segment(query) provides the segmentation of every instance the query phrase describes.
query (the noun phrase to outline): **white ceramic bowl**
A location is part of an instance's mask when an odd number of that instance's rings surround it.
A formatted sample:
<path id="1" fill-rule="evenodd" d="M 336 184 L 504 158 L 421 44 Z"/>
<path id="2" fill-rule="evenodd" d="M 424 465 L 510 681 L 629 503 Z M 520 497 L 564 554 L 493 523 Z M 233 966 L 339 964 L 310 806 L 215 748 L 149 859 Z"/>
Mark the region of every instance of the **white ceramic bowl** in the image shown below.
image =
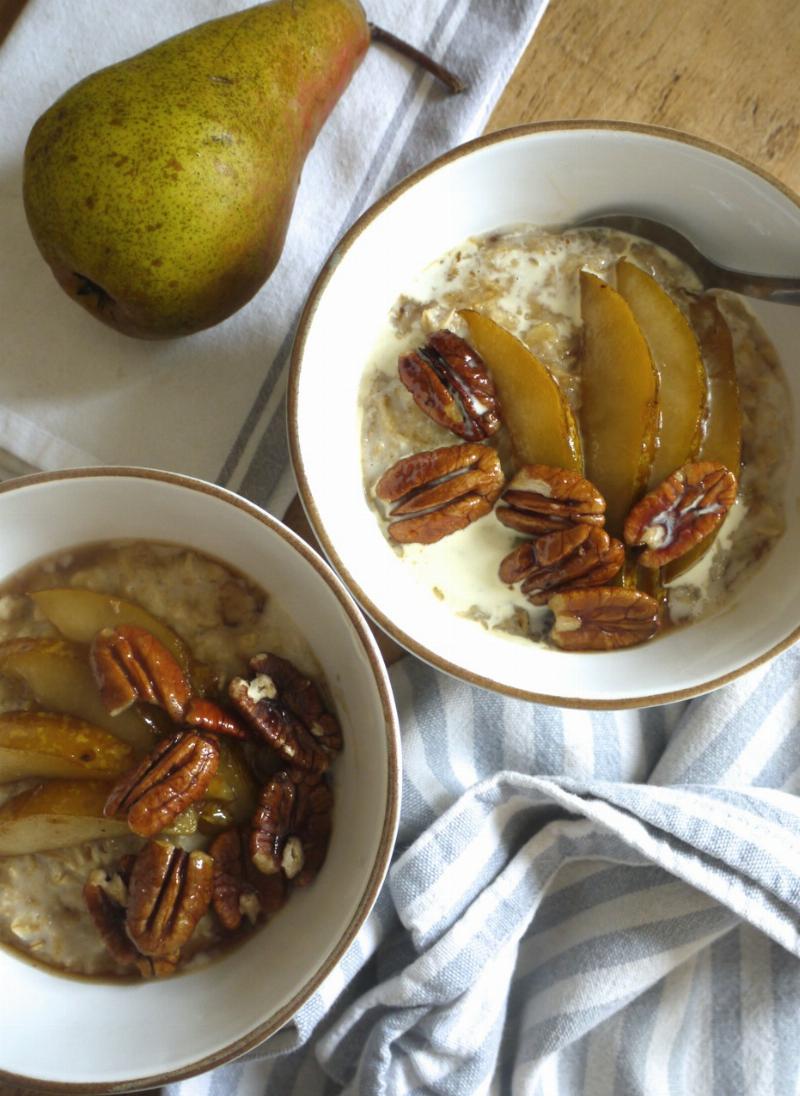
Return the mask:
<path id="1" fill-rule="evenodd" d="M 310 644 L 332 689 L 346 744 L 334 770 L 336 793 L 332 838 L 326 863 L 311 888 L 295 892 L 282 914 L 238 948 L 205 968 L 158 981 L 122 984 L 66 978 L 44 971 L 0 948 L 0 980 L 4 1001 L 0 1055 L 0 1080 L 77 1092 L 130 1090 L 153 1086 L 210 1069 L 246 1051 L 286 1023 L 343 955 L 367 915 L 387 870 L 397 823 L 399 799 L 399 742 L 394 706 L 383 663 L 361 613 L 331 569 L 292 532 L 258 508 L 230 492 L 200 481 L 151 470 L 112 468 L 39 475 L 0 485 L 0 579 L 36 559 L 70 546 L 121 536 L 183 543 L 228 562 L 276 596 Z"/>
<path id="2" fill-rule="evenodd" d="M 779 184 L 729 152 L 675 132 L 619 123 L 575 122 L 520 127 L 481 138 L 451 152 L 403 182 L 362 217 L 340 243 L 319 276 L 308 301 L 295 344 L 290 382 L 289 421 L 292 455 L 304 506 L 324 551 L 365 610 L 403 646 L 439 668 L 483 686 L 533 700 L 580 707 L 640 706 L 698 694 L 731 679 L 794 641 L 800 622 L 800 578 L 794 561 L 800 517 L 797 505 L 798 453 L 795 446 L 786 503 L 788 530 L 757 575 L 718 614 L 639 647 L 610 653 L 569 653 L 510 641 L 453 614 L 416 581 L 388 545 L 365 499 L 360 463 L 357 399 L 361 372 L 394 300 L 419 270 L 470 235 L 521 222 L 545 225 L 569 223 L 599 209 L 635 209 L 683 228 L 709 255 L 727 265 L 769 273 L 798 275 L 800 264 L 800 200 Z M 778 349 L 797 405 L 800 382 L 800 309 L 773 305 L 757 309 Z"/>

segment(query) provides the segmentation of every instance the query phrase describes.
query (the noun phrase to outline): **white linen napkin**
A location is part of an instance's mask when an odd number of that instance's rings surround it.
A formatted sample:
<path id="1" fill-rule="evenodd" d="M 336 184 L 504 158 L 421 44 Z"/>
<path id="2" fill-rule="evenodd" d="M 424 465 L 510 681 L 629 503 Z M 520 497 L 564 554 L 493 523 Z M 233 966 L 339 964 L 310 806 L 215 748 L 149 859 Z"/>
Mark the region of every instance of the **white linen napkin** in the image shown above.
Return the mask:
<path id="1" fill-rule="evenodd" d="M 369 20 L 398 34 L 457 71 L 468 86 L 466 93 L 452 97 L 415 65 L 374 44 L 322 132 L 307 161 L 282 259 L 266 287 L 246 306 L 222 325 L 187 338 L 155 343 L 136 340 L 107 329 L 67 298 L 38 254 L 25 221 L 21 198 L 21 166 L 25 140 L 36 117 L 79 78 L 197 23 L 248 6 L 245 0 L 142 0 L 122 5 L 116 0 L 30 0 L 0 50 L 0 99 L 5 111 L 0 134 L 0 232 L 3 254 L 0 301 L 3 324 L 2 379 L 0 383 L 0 445 L 22 460 L 44 469 L 102 463 L 155 466 L 225 483 L 281 514 L 294 491 L 287 458 L 282 407 L 287 357 L 295 321 L 315 275 L 330 250 L 360 212 L 395 181 L 439 153 L 480 132 L 542 12 L 547 0 L 508 0 L 485 6 L 469 0 L 427 0 L 424 5 L 368 0 Z"/>

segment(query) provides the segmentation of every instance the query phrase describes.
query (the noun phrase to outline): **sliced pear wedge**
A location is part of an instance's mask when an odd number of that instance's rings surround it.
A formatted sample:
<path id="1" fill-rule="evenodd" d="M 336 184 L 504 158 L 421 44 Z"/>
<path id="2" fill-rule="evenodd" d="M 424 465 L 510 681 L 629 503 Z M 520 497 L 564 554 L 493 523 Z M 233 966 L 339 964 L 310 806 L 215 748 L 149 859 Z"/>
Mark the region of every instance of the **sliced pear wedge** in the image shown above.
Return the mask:
<path id="1" fill-rule="evenodd" d="M 126 822 L 103 817 L 103 807 L 113 785 L 111 781 L 87 780 L 54 780 L 39 784 L 7 800 L 0 808 L 0 856 L 17 855 L 41 852 L 103 838 L 122 836 L 130 833 Z"/>
<path id="2" fill-rule="evenodd" d="M 647 342 L 659 379 L 659 420 L 654 457 L 649 482 L 650 488 L 658 485 L 696 454 L 700 440 L 706 394 L 705 373 L 698 342 L 687 319 L 667 292 L 648 273 L 623 258 L 616 265 L 617 289 L 629 306 L 637 323 Z"/>
<path id="3" fill-rule="evenodd" d="M 700 345 L 707 379 L 707 405 L 703 436 L 699 450 L 699 459 L 719 461 L 739 478 L 741 467 L 741 438 L 742 416 L 732 337 L 728 326 L 713 297 L 700 297 L 690 304 L 690 317 Z M 672 581 L 687 571 L 704 556 L 714 543 L 717 534 L 712 534 L 680 558 L 673 561 L 663 569 L 665 581 Z"/>
<path id="4" fill-rule="evenodd" d="M 108 732 L 85 721 L 62 713 L 35 711 L 13 711 L 0 714 L 0 783 L 29 777 L 91 779 L 117 777 L 133 764 L 135 757 L 133 748 Z"/>
<path id="5" fill-rule="evenodd" d="M 585 475 L 606 498 L 606 528 L 611 535 L 621 538 L 625 518 L 647 485 L 653 460 L 658 412 L 658 379 L 649 348 L 628 304 L 616 290 L 591 272 L 581 271 L 580 280 L 583 339 L 581 425 L 583 435 Z"/>
<path id="6" fill-rule="evenodd" d="M 100 592 L 81 588 L 53 588 L 31 592 L 29 595 L 43 614 L 65 638 L 79 643 L 90 644 L 95 635 L 104 628 L 115 628 L 121 625 L 132 625 L 143 628 L 159 639 L 175 658 L 186 673 L 190 666 L 190 655 L 185 643 L 173 630 L 136 603 Z"/>
<path id="7" fill-rule="evenodd" d="M 102 704 L 89 664 L 86 649 L 60 638 L 19 638 L 0 643 L 0 673 L 10 673 L 22 678 L 32 694 L 36 704 L 47 710 L 71 715 L 103 729 L 132 746 L 135 751 L 143 753 L 152 747 L 154 739 L 148 724 L 136 708 L 130 708 L 116 716 L 111 716 Z"/>
<path id="8" fill-rule="evenodd" d="M 742 413 L 732 337 L 726 322 L 713 297 L 702 297 L 693 301 L 690 307 L 691 319 L 700 343 L 708 384 L 707 414 L 704 433 L 698 459 L 718 461 L 723 464 L 738 477 L 741 469 L 741 443 Z"/>
<path id="9" fill-rule="evenodd" d="M 509 432 L 515 455 L 521 465 L 543 464 L 582 472 L 582 458 L 580 432 L 571 408 L 550 370 L 518 339 L 487 316 L 473 310 L 463 310 L 458 313 L 467 325 L 470 343 L 478 352 L 489 369 L 499 397 L 502 419 Z"/>

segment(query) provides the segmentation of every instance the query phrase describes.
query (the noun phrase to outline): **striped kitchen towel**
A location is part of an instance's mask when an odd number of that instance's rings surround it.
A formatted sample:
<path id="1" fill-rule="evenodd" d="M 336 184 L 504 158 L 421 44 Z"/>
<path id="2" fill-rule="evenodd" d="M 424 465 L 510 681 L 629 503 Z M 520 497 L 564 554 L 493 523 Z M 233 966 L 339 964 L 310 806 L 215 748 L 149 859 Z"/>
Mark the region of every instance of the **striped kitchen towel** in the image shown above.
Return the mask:
<path id="1" fill-rule="evenodd" d="M 800 649 L 794 649 L 707 697 L 655 709 L 598 713 L 562 710 L 511 700 L 452 680 L 408 656 L 391 671 L 404 735 L 404 807 L 395 860 L 377 906 L 344 961 L 289 1026 L 248 1058 L 169 1089 L 169 1096 L 223 1096 L 357 1094 L 363 1096 L 567 1095 L 782 1096 L 800 1091 L 800 687 Z"/>

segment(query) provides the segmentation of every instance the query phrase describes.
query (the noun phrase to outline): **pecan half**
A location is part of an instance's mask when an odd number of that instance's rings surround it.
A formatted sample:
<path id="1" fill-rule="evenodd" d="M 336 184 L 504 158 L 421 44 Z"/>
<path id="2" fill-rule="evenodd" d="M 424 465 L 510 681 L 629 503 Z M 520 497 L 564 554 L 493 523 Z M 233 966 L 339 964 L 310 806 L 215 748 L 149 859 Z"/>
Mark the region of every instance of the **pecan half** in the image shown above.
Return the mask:
<path id="1" fill-rule="evenodd" d="M 489 446 L 477 444 L 462 444 L 421 452 L 399 460 L 382 475 L 375 488 L 376 496 L 385 502 L 395 503 L 390 512 L 389 536 L 397 542 L 430 544 L 464 527 L 490 511 L 503 486 L 504 479 L 497 453 Z"/>
<path id="2" fill-rule="evenodd" d="M 238 677 L 229 682 L 228 695 L 249 728 L 286 760 L 301 769 L 316 772 L 327 770 L 331 752 L 341 748 L 341 733 L 337 720 L 325 710 L 321 696 L 311 681 L 303 676 L 289 661 L 267 653 L 256 655 L 249 664 L 252 675 L 249 679 Z"/>
<path id="3" fill-rule="evenodd" d="M 117 870 L 108 874 L 102 869 L 97 869 L 91 873 L 83 888 L 83 898 L 91 918 L 101 937 L 106 948 L 117 963 L 124 967 L 136 966 L 139 955 L 125 931 L 125 923 L 129 876 L 134 860 L 132 855 L 124 858 Z"/>
<path id="4" fill-rule="evenodd" d="M 521 592 L 535 605 L 545 605 L 556 590 L 602 585 L 615 576 L 623 566 L 625 555 L 622 543 L 594 525 L 578 524 L 558 532 L 553 532 L 523 543 L 509 553 L 501 562 L 498 573 L 500 580 L 511 585 L 521 581 Z"/>
<path id="5" fill-rule="evenodd" d="M 137 856 L 130 876 L 126 926 L 127 935 L 142 955 L 172 964 L 177 962 L 181 950 L 191 937 L 199 921 L 210 905 L 213 885 L 213 862 L 211 856 L 201 851 L 190 852 L 163 841 L 150 841 Z"/>
<path id="6" fill-rule="evenodd" d="M 430 335 L 427 344 L 400 357 L 398 363 L 399 377 L 420 409 L 437 423 L 468 441 L 479 441 L 491 436 L 500 426 L 498 403 L 493 381 L 480 355 L 463 339 L 449 330 L 441 330 Z"/>
<path id="7" fill-rule="evenodd" d="M 652 638 L 659 629 L 659 603 L 649 595 L 635 589 L 618 586 L 568 590 L 554 595 L 548 604 L 555 617 L 550 636 L 555 644 L 564 650 L 611 650 L 631 646 Z"/>
<path id="8" fill-rule="evenodd" d="M 247 733 L 232 714 L 228 712 L 215 702 L 205 698 L 194 697 L 189 702 L 183 721 L 186 725 L 204 732 L 224 735 L 240 739 L 247 739 Z"/>
<path id="9" fill-rule="evenodd" d="M 136 626 L 122 625 L 115 629 L 104 628 L 95 636 L 90 649 L 90 662 L 104 705 L 111 715 L 116 715 L 127 709 L 137 700 L 163 707 L 176 723 L 183 719 L 191 694 L 190 686 L 179 664 L 165 646 L 147 630 Z"/>
<path id="10" fill-rule="evenodd" d="M 521 533 L 532 535 L 540 535 L 564 529 L 577 523 L 602 526 L 605 516 L 605 499 L 594 485 L 578 473 L 561 468 L 538 464 L 523 466 L 510 480 L 494 513 L 501 523 Z"/>
<path id="11" fill-rule="evenodd" d="M 326 856 L 332 828 L 333 793 L 329 784 L 323 780 L 313 783 L 302 780 L 298 787 L 293 830 L 301 845 L 303 862 L 298 872 L 293 876 L 294 886 L 306 886 L 317 876 Z"/>
<path id="12" fill-rule="evenodd" d="M 292 826 L 297 789 L 286 770 L 275 774 L 262 789 L 258 807 L 251 820 L 250 853 L 253 862 L 259 871 L 266 875 L 276 874 L 282 870 L 284 848 Z"/>
<path id="13" fill-rule="evenodd" d="M 238 828 L 232 828 L 219 835 L 208 850 L 214 861 L 212 906 L 220 922 L 228 932 L 236 932 L 246 919 L 252 926 L 263 918 L 269 918 L 285 905 L 289 892 L 287 877 L 280 871 L 267 875 L 259 871 L 248 854 L 248 835 Z"/>
<path id="14" fill-rule="evenodd" d="M 327 709 L 320 690 L 312 679 L 304 675 L 288 660 L 271 653 L 260 653 L 250 659 L 249 668 L 252 674 L 261 679 L 263 687 L 269 691 L 269 685 L 266 679 L 270 679 L 282 704 L 300 719 L 318 742 L 328 751 L 337 752 L 342 748 L 341 729 L 337 720 Z"/>
<path id="15" fill-rule="evenodd" d="M 229 931 L 237 930 L 245 916 L 254 924 L 261 912 L 261 903 L 255 889 L 245 876 L 245 859 L 242 848 L 242 836 L 237 829 L 229 829 L 215 838 L 208 851 L 214 861 L 212 899 L 212 906 L 224 928 Z"/>
<path id="16" fill-rule="evenodd" d="M 627 517 L 624 528 L 625 542 L 631 546 L 645 545 L 645 549 L 637 559 L 644 567 L 657 568 L 683 555 L 717 528 L 721 523 L 736 499 L 737 479 L 723 464 L 715 462 L 686 463 L 637 503 Z"/>
<path id="17" fill-rule="evenodd" d="M 253 864 L 266 875 L 281 874 L 297 886 L 308 885 L 317 874 L 326 856 L 331 830 L 333 803 L 333 791 L 322 777 L 295 770 L 278 772 L 264 787 L 258 808 L 251 822 L 250 850 Z"/>
<path id="18" fill-rule="evenodd" d="M 219 761 L 219 749 L 215 742 L 197 733 L 180 733 L 163 741 L 134 768 L 122 776 L 112 789 L 104 807 L 106 817 L 125 815 L 131 830 L 141 836 L 150 837 L 161 831 L 188 806 L 202 797 L 216 771 Z"/>

